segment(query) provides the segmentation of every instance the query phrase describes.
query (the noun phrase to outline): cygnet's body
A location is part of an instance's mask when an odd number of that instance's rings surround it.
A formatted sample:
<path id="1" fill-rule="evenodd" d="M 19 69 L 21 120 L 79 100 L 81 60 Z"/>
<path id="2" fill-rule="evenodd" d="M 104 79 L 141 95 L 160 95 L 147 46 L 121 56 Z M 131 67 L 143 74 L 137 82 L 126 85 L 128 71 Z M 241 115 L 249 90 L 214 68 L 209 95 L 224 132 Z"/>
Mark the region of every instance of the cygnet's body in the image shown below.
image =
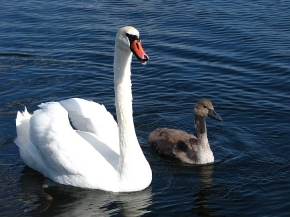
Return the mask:
<path id="1" fill-rule="evenodd" d="M 222 121 L 221 117 L 215 112 L 212 104 L 209 100 L 203 99 L 196 103 L 194 110 L 195 122 L 195 126 L 197 133 L 197 137 L 191 134 L 189 134 L 181 130 L 164 128 L 158 128 L 149 134 L 149 141 L 154 147 L 158 154 L 166 156 L 177 159 L 183 162 L 191 164 L 205 164 L 214 162 L 214 157 L 209 144 L 207 136 L 207 132 L 205 118 L 210 117 L 219 121 Z"/>

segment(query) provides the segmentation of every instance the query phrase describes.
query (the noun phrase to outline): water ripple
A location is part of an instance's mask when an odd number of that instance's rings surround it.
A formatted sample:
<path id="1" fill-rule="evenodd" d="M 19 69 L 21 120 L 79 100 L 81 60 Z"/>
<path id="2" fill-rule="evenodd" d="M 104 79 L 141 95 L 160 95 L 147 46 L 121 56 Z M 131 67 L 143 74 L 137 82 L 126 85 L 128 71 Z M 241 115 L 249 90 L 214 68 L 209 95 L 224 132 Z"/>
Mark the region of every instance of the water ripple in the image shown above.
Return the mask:
<path id="1" fill-rule="evenodd" d="M 232 2 L 216 0 L 212 1 L 100 1 L 96 2 L 89 0 L 69 2 L 65 0 L 50 2 L 21 1 L 17 2 L 3 0 L 1 4 L 0 25 L 0 90 L 2 98 L 0 105 L 0 169 L 5 176 L 1 176 L 1 198 L 7 198 L 0 202 L 0 212 L 4 215 L 40 215 L 61 216 L 70 213 L 81 214 L 120 215 L 175 216 L 181 213 L 185 216 L 231 216 L 241 213 L 247 216 L 271 215 L 288 216 L 289 172 L 290 167 L 288 137 L 290 131 L 289 60 L 290 6 L 287 1 L 239 1 Z M 117 195 L 58 186 L 42 189 L 44 178 L 39 174 L 26 170 L 13 141 L 15 137 L 15 113 L 26 106 L 31 112 L 42 102 L 59 100 L 71 97 L 81 97 L 105 104 L 115 117 L 113 77 L 113 64 L 114 40 L 117 29 L 125 25 L 133 25 L 139 29 L 144 48 L 150 57 L 149 63 L 144 67 L 133 59 L 132 70 L 134 121 L 139 141 L 146 157 L 150 163 L 153 171 L 153 181 L 150 190 L 132 195 Z M 185 165 L 157 155 L 148 144 L 148 134 L 157 127 L 178 128 L 195 134 L 193 122 L 193 106 L 201 98 L 209 98 L 223 119 L 223 123 L 207 120 L 208 136 L 216 160 L 214 165 L 197 167 Z M 50 203 L 46 194 L 54 196 L 54 203 Z"/>

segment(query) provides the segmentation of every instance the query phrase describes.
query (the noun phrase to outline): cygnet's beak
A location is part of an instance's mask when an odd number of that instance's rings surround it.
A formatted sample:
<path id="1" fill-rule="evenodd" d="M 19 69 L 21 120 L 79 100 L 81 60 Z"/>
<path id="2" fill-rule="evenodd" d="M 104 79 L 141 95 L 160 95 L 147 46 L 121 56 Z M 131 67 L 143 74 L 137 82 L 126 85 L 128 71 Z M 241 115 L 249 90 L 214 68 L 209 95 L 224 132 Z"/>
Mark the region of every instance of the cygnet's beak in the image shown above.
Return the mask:
<path id="1" fill-rule="evenodd" d="M 223 122 L 222 118 L 212 109 L 209 109 L 208 116 L 212 118 L 221 122 Z"/>

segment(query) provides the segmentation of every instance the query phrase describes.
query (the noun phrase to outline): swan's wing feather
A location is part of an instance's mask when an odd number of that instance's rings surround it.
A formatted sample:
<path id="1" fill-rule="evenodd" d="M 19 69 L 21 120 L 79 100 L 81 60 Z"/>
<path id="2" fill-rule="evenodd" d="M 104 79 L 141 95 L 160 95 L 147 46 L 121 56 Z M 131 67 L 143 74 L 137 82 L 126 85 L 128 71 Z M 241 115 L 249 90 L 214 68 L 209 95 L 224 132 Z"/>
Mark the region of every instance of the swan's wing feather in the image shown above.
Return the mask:
<path id="1" fill-rule="evenodd" d="M 106 109 L 104 105 L 99 104 L 92 101 L 88 101 L 83 99 L 75 98 L 65 100 L 59 102 L 68 112 L 68 114 L 73 126 L 78 130 L 79 130 L 96 134 L 101 141 L 107 142 L 112 140 L 112 138 L 118 138 L 118 127 L 116 122 L 113 117 Z M 118 140 L 114 141 L 118 144 Z"/>
<path id="2" fill-rule="evenodd" d="M 25 106 L 25 108 L 24 112 L 17 112 L 16 123 L 17 138 L 14 141 L 16 145 L 20 147 L 23 145 L 27 144 L 29 140 L 29 123 L 31 115 L 30 115 Z"/>
<path id="3" fill-rule="evenodd" d="M 30 141 L 26 157 L 33 157 L 34 160 L 24 160 L 25 162 L 29 161 L 29 166 L 37 170 L 53 180 L 64 184 L 68 184 L 91 188 L 91 185 L 98 185 L 98 183 L 103 181 L 98 174 L 108 173 L 114 177 L 115 173 L 115 169 L 91 144 L 80 136 L 70 125 L 67 112 L 59 103 L 55 102 L 50 103 L 46 103 L 39 106 L 41 109 L 35 111 L 30 120 Z M 44 166 L 32 165 L 38 163 L 38 161 Z M 92 166 L 95 165 L 95 169 L 92 172 Z M 33 152 L 36 157 L 31 156 Z"/>
<path id="4" fill-rule="evenodd" d="M 81 131 L 76 131 L 80 136 L 94 147 L 108 162 L 109 163 L 117 170 L 117 167 L 119 162 L 119 158 L 120 152 L 118 144 L 117 145 L 113 144 L 107 144 L 99 140 L 99 139 L 95 134 L 87 132 Z"/>

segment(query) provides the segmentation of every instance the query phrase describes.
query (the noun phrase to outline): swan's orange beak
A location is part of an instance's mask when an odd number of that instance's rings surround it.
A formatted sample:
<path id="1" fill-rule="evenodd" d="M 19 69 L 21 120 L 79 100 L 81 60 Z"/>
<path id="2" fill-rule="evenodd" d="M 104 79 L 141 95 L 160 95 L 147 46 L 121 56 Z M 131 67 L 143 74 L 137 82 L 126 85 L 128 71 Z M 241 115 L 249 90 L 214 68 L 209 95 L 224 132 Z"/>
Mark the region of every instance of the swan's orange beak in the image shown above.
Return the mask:
<path id="1" fill-rule="evenodd" d="M 146 65 L 147 61 L 149 60 L 149 56 L 147 55 L 143 49 L 141 44 L 141 40 L 137 39 L 136 39 L 132 41 L 130 46 L 131 50 L 140 62 L 144 65 Z"/>

